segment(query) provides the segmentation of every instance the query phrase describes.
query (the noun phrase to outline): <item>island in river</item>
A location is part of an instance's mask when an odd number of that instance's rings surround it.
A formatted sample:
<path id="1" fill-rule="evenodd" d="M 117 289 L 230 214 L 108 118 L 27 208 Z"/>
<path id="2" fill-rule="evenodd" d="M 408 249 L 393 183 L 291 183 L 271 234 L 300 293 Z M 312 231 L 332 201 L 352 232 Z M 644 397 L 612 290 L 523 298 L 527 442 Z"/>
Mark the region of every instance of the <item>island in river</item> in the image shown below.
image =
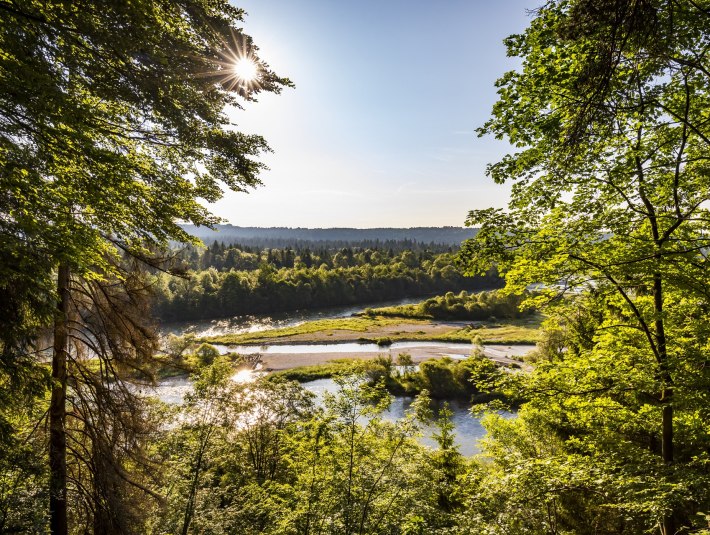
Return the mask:
<path id="1" fill-rule="evenodd" d="M 540 318 L 536 315 L 503 323 L 459 321 L 390 317 L 368 314 L 351 317 L 322 319 L 285 327 L 252 332 L 203 336 L 200 341 L 214 344 L 223 352 L 231 351 L 243 354 L 260 353 L 263 369 L 276 371 L 298 367 L 325 364 L 335 359 L 349 358 L 372 359 L 384 353 L 395 357 L 400 353 L 408 353 L 415 363 L 442 356 L 465 357 L 473 351 L 472 341 L 482 345 L 486 356 L 504 365 L 512 365 L 533 348 L 537 340 Z"/>
<path id="2" fill-rule="evenodd" d="M 306 389 L 316 392 L 337 390 L 337 385 L 330 377 L 347 369 L 351 360 L 373 360 L 383 355 L 392 357 L 394 363 L 400 353 L 407 353 L 413 365 L 447 356 L 461 363 L 475 350 L 472 340 L 483 349 L 483 354 L 497 364 L 511 368 L 527 366 L 521 363 L 522 356 L 534 348 L 541 318 L 537 313 L 514 319 L 506 318 L 494 321 L 453 320 L 385 315 L 379 313 L 380 309 L 333 308 L 279 316 L 243 317 L 202 323 L 196 327 L 196 341 L 212 344 L 222 353 L 258 356 L 261 363 L 259 372 L 273 372 L 301 382 Z M 449 397 L 456 431 L 456 444 L 464 455 L 474 455 L 478 450 L 477 441 L 486 434 L 478 419 L 470 415 L 470 395 Z M 155 393 L 165 401 L 179 402 L 191 383 L 183 378 L 174 378 L 160 383 Z M 382 416 L 386 419 L 395 420 L 402 418 L 412 400 L 411 394 L 401 392 L 396 394 L 388 411 Z M 185 324 L 170 326 L 170 332 L 182 332 L 192 330 Z M 424 442 L 433 445 L 431 438 L 434 429 L 426 428 Z M 408 300 L 392 303 L 394 309 L 414 303 Z M 236 375 L 242 380 L 253 375 L 244 370 Z M 434 409 L 441 408 L 443 401 L 434 400 Z"/>

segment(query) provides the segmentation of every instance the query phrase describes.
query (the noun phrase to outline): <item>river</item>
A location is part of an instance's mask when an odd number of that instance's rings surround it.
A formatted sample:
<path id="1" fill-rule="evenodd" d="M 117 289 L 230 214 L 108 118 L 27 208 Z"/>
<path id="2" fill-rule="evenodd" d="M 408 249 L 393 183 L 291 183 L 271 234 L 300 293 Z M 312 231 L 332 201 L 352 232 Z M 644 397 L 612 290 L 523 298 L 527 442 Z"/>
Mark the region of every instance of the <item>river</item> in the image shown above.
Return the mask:
<path id="1" fill-rule="evenodd" d="M 259 355 L 270 370 L 277 370 L 306 365 L 324 363 L 337 358 L 373 358 L 381 354 L 395 359 L 402 353 L 407 353 L 417 362 L 445 356 L 455 359 L 464 359 L 471 355 L 473 348 L 472 343 L 436 341 L 398 341 L 385 346 L 369 343 L 348 342 L 328 343 L 278 344 L 257 346 L 253 345 L 213 345 L 223 354 L 232 352 L 244 355 Z M 509 366 L 519 366 L 519 358 L 536 348 L 534 345 L 484 345 L 482 349 L 485 356 L 501 364 Z"/>
<path id="2" fill-rule="evenodd" d="M 163 333 L 176 333 L 193 332 L 199 336 L 210 336 L 251 332 L 298 325 L 307 321 L 347 317 L 363 310 L 369 306 L 393 306 L 418 302 L 420 298 L 374 304 L 292 312 L 275 315 L 243 316 L 220 320 L 176 323 L 163 326 Z M 389 354 L 395 356 L 400 352 L 420 353 L 432 356 L 446 355 L 456 358 L 464 358 L 471 353 L 471 344 L 461 343 L 419 341 L 421 342 L 396 342 L 386 347 L 370 344 L 349 343 L 290 344 L 258 346 L 216 346 L 222 353 L 230 351 L 244 354 L 259 353 L 266 355 L 293 354 L 312 355 L 326 353 L 337 353 L 343 356 L 354 354 Z M 449 404 L 453 414 L 452 420 L 455 426 L 456 438 L 455 442 L 462 454 L 468 456 L 479 453 L 478 441 L 487 434 L 479 419 L 470 415 L 469 404 L 452 400 Z M 147 392 L 168 403 L 180 403 L 192 386 L 187 378 L 172 378 L 161 383 Z M 535 346 L 485 346 L 484 353 L 495 360 L 508 361 L 512 357 L 524 354 Z M 394 397 L 390 407 L 381 417 L 392 422 L 403 417 L 413 399 L 408 397 Z M 325 392 L 337 392 L 337 386 L 332 379 L 321 379 L 302 384 L 305 388 L 320 396 Z M 436 447 L 432 435 L 436 430 L 431 426 L 424 426 L 422 441 L 425 445 Z M 238 372 L 233 379 L 246 382 L 254 377 L 247 372 Z M 435 414 L 443 404 L 435 401 L 434 408 Z"/>
<path id="3" fill-rule="evenodd" d="M 486 436 L 486 430 L 481 424 L 480 419 L 470 414 L 470 404 L 459 400 L 453 400 L 448 402 L 452 414 L 452 421 L 455 427 L 455 443 L 461 453 L 465 456 L 471 456 L 479 453 L 479 440 Z M 394 396 L 388 410 L 382 413 L 382 419 L 389 421 L 395 421 L 404 417 L 406 412 L 413 401 L 413 397 Z M 333 379 L 320 379 L 303 383 L 304 387 L 320 396 L 326 392 L 337 393 L 338 387 Z M 435 449 L 436 443 L 432 436 L 437 430 L 433 425 L 427 425 L 423 427 L 420 442 Z M 442 401 L 432 400 L 432 407 L 435 418 L 444 405 Z M 514 417 L 513 413 L 500 413 L 505 417 Z"/>
<path id="4" fill-rule="evenodd" d="M 474 455 L 479 452 L 479 440 L 485 436 L 486 432 L 481 424 L 480 419 L 471 415 L 469 404 L 458 400 L 453 400 L 448 403 L 453 414 L 452 418 L 455 428 L 455 443 L 461 453 L 466 456 Z M 174 404 L 181 404 L 184 397 L 192 388 L 191 380 L 184 377 L 174 377 L 160 382 L 156 387 L 143 387 L 142 392 L 147 395 L 156 397 L 165 403 Z M 387 421 L 395 421 L 403 417 L 413 401 L 412 397 L 394 396 L 388 410 L 382 413 L 382 418 Z M 317 398 L 321 398 L 325 392 L 336 393 L 339 388 L 333 379 L 320 379 L 301 384 L 304 388 L 316 394 Z M 426 425 L 422 430 L 421 444 L 431 447 L 437 447 L 432 435 L 437 431 L 434 426 Z M 239 371 L 233 378 L 238 381 L 248 381 L 254 377 Z M 443 402 L 434 400 L 432 404 L 435 417 L 443 406 Z M 514 417 L 512 413 L 501 413 L 505 416 Z"/>
<path id="5" fill-rule="evenodd" d="M 367 308 L 395 306 L 418 303 L 428 297 L 420 297 L 416 298 L 406 298 L 398 300 L 364 304 L 301 310 L 270 314 L 236 316 L 224 319 L 166 323 L 161 326 L 161 331 L 165 333 L 182 334 L 190 331 L 200 337 L 207 337 L 228 334 L 238 334 L 268 330 L 299 325 L 308 321 L 349 317 Z"/>

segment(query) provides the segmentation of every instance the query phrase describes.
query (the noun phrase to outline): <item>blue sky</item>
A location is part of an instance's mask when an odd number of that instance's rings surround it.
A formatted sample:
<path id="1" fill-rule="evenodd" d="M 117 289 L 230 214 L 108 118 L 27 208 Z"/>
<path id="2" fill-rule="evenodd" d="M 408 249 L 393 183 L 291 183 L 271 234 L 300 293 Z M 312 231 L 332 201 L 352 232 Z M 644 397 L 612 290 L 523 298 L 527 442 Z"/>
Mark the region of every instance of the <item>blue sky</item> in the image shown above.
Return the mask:
<path id="1" fill-rule="evenodd" d="M 436 3 L 416 0 L 347 1 L 343 0 L 244 0 L 237 4 L 248 12 L 244 27 L 254 38 L 262 56 L 278 74 L 290 77 L 297 86 L 277 96 L 268 94 L 230 114 L 240 131 L 263 134 L 275 152 L 262 158 L 271 169 L 262 174 L 264 185 L 248 194 L 230 193 L 211 208 L 216 214 L 239 226 L 340 227 L 393 227 L 462 225 L 469 209 L 506 205 L 507 187 L 498 186 L 485 176 L 485 167 L 510 149 L 505 143 L 475 136 L 474 129 L 486 121 L 496 97 L 495 79 L 517 64 L 507 56 L 501 39 L 524 29 L 531 19 L 525 10 L 537 6 L 529 0 L 444 0 Z"/>

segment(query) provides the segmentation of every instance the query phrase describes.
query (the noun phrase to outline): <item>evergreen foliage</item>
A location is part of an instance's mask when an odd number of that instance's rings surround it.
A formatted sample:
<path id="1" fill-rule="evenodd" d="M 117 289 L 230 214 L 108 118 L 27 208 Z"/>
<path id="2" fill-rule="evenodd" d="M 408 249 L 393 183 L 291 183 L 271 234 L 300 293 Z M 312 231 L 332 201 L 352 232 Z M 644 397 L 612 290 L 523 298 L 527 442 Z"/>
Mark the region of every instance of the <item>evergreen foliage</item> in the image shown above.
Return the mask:
<path id="1" fill-rule="evenodd" d="M 443 252 L 450 247 L 458 247 L 462 241 L 475 235 L 476 230 L 458 227 L 373 228 L 362 229 L 354 228 L 278 228 L 240 227 L 228 224 L 215 226 L 215 230 L 190 226 L 182 226 L 186 231 L 198 237 L 208 244 L 219 242 L 230 244 L 240 244 L 262 248 L 284 248 L 288 247 L 313 248 L 342 248 L 346 247 L 392 249 L 396 251 L 428 249 Z"/>
<path id="2" fill-rule="evenodd" d="M 409 250 L 397 255 L 382 256 L 379 251 L 365 251 L 355 254 L 350 250 L 343 250 L 328 258 L 330 262 L 307 267 L 300 256 L 296 256 L 292 267 L 276 267 L 277 263 L 283 265 L 283 257 L 295 258 L 291 250 L 268 250 L 268 255 L 251 253 L 254 265 L 258 261 L 258 269 L 239 271 L 219 271 L 214 267 L 193 273 L 188 279 L 177 279 L 164 274 L 156 276 L 154 312 L 161 318 L 170 321 L 223 317 L 238 315 L 374 302 L 459 289 L 473 290 L 494 287 L 500 283 L 493 269 L 483 277 L 465 277 L 453 266 L 454 256 L 447 253 L 436 255 L 416 255 Z M 311 259 L 324 259 L 319 256 Z"/>
<path id="3" fill-rule="evenodd" d="M 528 30 L 505 41 L 522 66 L 498 80 L 500 98 L 481 133 L 508 139 L 517 151 L 488 168 L 494 181 L 514 181 L 509 208 L 472 211 L 467 223 L 481 230 L 461 248 L 461 263 L 476 280 L 457 271 L 450 251 L 417 245 L 411 237 L 363 238 L 355 246 L 349 233 L 319 242 L 255 242 L 236 247 L 215 242 L 202 254 L 189 247 L 176 258 L 195 275 L 178 281 L 160 273 L 154 254 L 174 241 L 194 241 L 177 221 L 206 226 L 218 222 L 200 203 L 218 200 L 223 185 L 238 191 L 257 184 L 265 140 L 232 130 L 224 110 L 263 91 L 277 92 L 288 83 L 259 62 L 259 86 L 235 82 L 226 62 L 235 52 L 255 56 L 256 48 L 240 28 L 243 12 L 225 0 L 137 1 L 0 1 L 0 533 L 52 533 L 491 534 L 707 534 L 710 505 L 710 371 L 708 356 L 710 176 L 709 4 L 700 0 L 549 0 L 536 10 Z M 317 402 L 297 384 L 277 379 L 242 386 L 232 381 L 233 364 L 207 344 L 186 356 L 188 345 L 171 338 L 165 352 L 177 361 L 189 357 L 199 371 L 183 406 L 168 408 L 140 397 L 126 380 L 150 382 L 158 340 L 149 315 L 151 285 L 159 292 L 153 307 L 166 318 L 181 319 L 352 303 L 442 291 L 451 292 L 399 313 L 472 320 L 516 316 L 519 303 L 547 309 L 544 333 L 531 370 L 503 370 L 478 354 L 460 362 L 444 358 L 423 363 L 418 373 L 404 355 L 398 372 L 391 359 L 380 358 L 337 380 L 339 391 Z M 484 403 L 493 391 L 521 406 L 516 419 L 489 414 L 483 459 L 463 460 L 454 446 L 450 411 L 442 410 L 434 450 L 415 442 L 431 397 L 472 396 Z M 390 400 L 386 389 L 423 393 L 406 419 L 388 424 L 380 416 Z M 474 296 L 454 291 L 498 283 L 491 264 L 505 277 L 505 291 Z"/>
<path id="4" fill-rule="evenodd" d="M 252 100 L 259 91 L 278 92 L 289 80 L 278 78 L 262 61 L 258 86 L 235 81 L 229 69 L 229 60 L 239 54 L 257 57 L 251 39 L 240 31 L 243 12 L 226 1 L 189 0 L 181 2 L 86 0 L 71 1 L 0 1 L 0 301 L 4 310 L 0 317 L 0 439 L 3 452 L 23 434 L 23 425 L 9 415 L 28 404 L 44 405 L 44 391 L 52 392 L 47 415 L 49 531 L 61 535 L 73 530 L 132 533 L 142 511 L 134 506 L 137 494 L 152 494 L 141 475 L 140 446 L 143 435 L 140 402 L 120 381 L 122 367 L 140 367 L 156 348 L 144 307 L 142 277 L 130 258 L 156 265 L 152 252 L 172 240 L 195 241 L 178 225 L 178 219 L 202 226 L 218 222 L 200 202 L 218 200 L 222 185 L 238 191 L 256 185 L 262 164 L 256 158 L 269 149 L 262 137 L 243 134 L 231 128 L 224 106 L 239 106 L 242 99 Z M 53 330 L 51 383 L 44 369 L 46 341 L 38 338 L 44 329 Z M 14 383 L 22 384 L 11 395 L 4 392 Z M 98 370 L 84 362 L 99 358 Z M 3 530 L 24 529 L 6 525 Z"/>
<path id="5" fill-rule="evenodd" d="M 527 299 L 524 295 L 506 294 L 499 291 L 484 291 L 473 293 L 463 290 L 459 293 L 448 292 L 444 295 L 432 297 L 418 304 L 389 307 L 367 309 L 366 314 L 391 317 L 420 318 L 424 319 L 485 321 L 494 322 L 498 319 L 517 319 L 531 315 L 536 311 L 531 307 L 521 310 L 522 303 Z"/>

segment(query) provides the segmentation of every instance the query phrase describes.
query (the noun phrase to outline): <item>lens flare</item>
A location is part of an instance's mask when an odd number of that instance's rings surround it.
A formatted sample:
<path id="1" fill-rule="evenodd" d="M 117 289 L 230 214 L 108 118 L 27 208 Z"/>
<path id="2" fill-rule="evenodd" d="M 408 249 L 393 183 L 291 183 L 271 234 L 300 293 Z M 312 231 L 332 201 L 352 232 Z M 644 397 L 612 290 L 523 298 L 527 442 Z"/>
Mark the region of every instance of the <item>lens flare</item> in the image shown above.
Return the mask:
<path id="1" fill-rule="evenodd" d="M 233 73 L 239 78 L 239 80 L 245 83 L 250 83 L 257 79 L 259 72 L 258 64 L 252 59 L 248 57 L 244 57 L 238 59 L 234 64 L 232 68 Z"/>
<path id="2" fill-rule="evenodd" d="M 226 38 L 222 43 L 221 50 L 216 51 L 217 58 L 210 59 L 207 63 L 211 68 L 195 74 L 194 76 L 212 78 L 226 90 L 236 92 L 248 100 L 252 100 L 254 94 L 259 92 L 264 78 L 268 78 L 268 70 L 255 53 L 257 49 L 251 43 L 249 39 L 237 31 L 233 30 L 231 42 Z"/>

